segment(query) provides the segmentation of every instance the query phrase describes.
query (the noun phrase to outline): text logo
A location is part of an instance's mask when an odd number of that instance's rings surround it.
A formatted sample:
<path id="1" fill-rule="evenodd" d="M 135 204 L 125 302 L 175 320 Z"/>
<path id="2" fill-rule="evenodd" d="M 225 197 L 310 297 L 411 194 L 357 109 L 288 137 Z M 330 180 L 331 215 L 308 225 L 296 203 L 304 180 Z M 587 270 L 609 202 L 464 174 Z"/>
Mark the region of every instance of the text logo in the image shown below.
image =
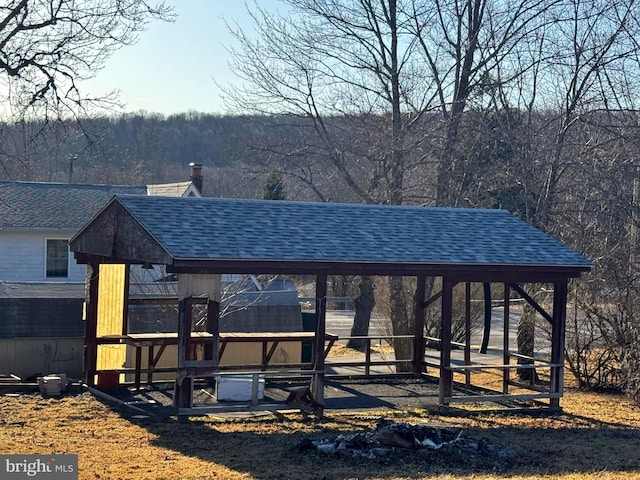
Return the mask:
<path id="1" fill-rule="evenodd" d="M 3 480 L 24 479 L 70 480 L 78 480 L 78 456 L 73 454 L 62 454 L 60 455 L 0 455 L 0 476 Z"/>

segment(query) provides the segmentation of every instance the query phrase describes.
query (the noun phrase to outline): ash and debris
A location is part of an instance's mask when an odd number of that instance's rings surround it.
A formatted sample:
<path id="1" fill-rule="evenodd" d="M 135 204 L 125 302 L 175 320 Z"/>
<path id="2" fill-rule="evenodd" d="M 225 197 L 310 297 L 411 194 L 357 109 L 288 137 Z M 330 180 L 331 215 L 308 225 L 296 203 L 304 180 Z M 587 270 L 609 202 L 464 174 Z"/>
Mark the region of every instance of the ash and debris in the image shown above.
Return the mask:
<path id="1" fill-rule="evenodd" d="M 371 459 L 387 457 L 397 451 L 410 451 L 445 450 L 471 455 L 481 455 L 499 458 L 514 458 L 517 454 L 517 450 L 512 447 L 506 447 L 467 437 L 463 430 L 451 428 L 436 428 L 425 425 L 413 425 L 402 422 L 396 422 L 384 419 L 379 422 L 374 430 L 350 434 L 340 434 L 333 440 L 326 439 L 320 440 L 303 439 L 298 445 L 299 452 L 313 451 L 345 457 L 362 457 Z"/>

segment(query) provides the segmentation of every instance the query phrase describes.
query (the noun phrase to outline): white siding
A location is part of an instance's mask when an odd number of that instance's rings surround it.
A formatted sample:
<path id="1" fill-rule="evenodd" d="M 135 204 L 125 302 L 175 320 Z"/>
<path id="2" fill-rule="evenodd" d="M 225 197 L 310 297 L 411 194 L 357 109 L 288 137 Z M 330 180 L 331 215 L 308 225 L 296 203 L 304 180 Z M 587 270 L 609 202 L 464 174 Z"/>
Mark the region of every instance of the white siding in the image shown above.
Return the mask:
<path id="1" fill-rule="evenodd" d="M 69 278 L 47 279 L 45 271 L 46 243 L 46 238 L 70 238 L 75 232 L 63 231 L 11 232 L 0 231 L 0 281 L 15 282 L 23 282 L 27 281 L 40 282 L 46 281 L 84 283 L 86 269 L 85 265 L 77 265 L 71 252 L 69 256 Z"/>

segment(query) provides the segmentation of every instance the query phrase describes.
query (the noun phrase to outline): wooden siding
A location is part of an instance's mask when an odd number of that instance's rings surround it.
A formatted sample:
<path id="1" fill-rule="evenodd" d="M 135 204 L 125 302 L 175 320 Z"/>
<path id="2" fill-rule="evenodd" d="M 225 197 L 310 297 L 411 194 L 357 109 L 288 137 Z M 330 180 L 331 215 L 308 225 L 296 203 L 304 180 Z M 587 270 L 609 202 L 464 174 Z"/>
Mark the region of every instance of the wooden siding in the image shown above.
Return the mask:
<path id="1" fill-rule="evenodd" d="M 83 362 L 83 348 L 84 342 L 83 338 L 14 338 L 10 339 L 0 339 L 0 373 L 7 374 L 13 374 L 25 379 L 36 376 L 57 373 L 66 373 L 69 378 L 76 379 L 82 378 Z"/>
<path id="2" fill-rule="evenodd" d="M 121 205 L 110 202 L 111 208 L 105 209 L 89 224 L 82 231 L 88 234 L 82 237 L 74 237 L 71 242 L 72 250 L 76 252 L 83 252 L 75 256 L 85 263 L 86 254 L 117 258 L 124 260 L 130 260 L 135 263 L 170 264 L 172 259 L 167 253 L 147 231 L 127 213 Z"/>
<path id="3" fill-rule="evenodd" d="M 221 276 L 213 274 L 182 274 L 178 276 L 178 298 L 181 299 L 191 296 L 207 296 L 210 300 L 220 302 L 221 296 Z"/>
<path id="4" fill-rule="evenodd" d="M 0 281 L 12 282 L 29 281 L 37 282 L 50 281 L 59 281 L 79 283 L 84 283 L 86 269 L 85 265 L 78 264 L 74 261 L 72 253 L 69 257 L 69 277 L 52 280 L 46 280 L 45 266 L 46 251 L 45 247 L 47 238 L 70 238 L 74 232 L 70 231 L 54 231 L 22 232 L 0 231 Z"/>
<path id="5" fill-rule="evenodd" d="M 125 284 L 126 266 L 121 264 L 106 264 L 99 267 L 99 284 L 97 318 L 97 336 L 121 335 L 123 327 L 123 315 L 125 303 Z M 97 368 L 103 370 L 119 369 L 124 365 L 126 358 L 126 349 L 124 345 L 102 345 L 98 347 Z"/>

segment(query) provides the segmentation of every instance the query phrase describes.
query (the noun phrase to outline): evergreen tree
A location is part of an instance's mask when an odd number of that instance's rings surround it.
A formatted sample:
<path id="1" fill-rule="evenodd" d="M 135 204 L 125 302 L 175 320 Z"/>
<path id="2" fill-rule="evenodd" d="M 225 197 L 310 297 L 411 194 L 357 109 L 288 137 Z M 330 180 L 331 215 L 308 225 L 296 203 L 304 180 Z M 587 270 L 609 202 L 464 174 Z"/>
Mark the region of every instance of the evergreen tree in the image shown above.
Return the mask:
<path id="1" fill-rule="evenodd" d="M 274 170 L 272 170 L 267 177 L 262 187 L 259 198 L 265 200 L 287 200 L 287 194 L 283 179 L 282 174 Z"/>

